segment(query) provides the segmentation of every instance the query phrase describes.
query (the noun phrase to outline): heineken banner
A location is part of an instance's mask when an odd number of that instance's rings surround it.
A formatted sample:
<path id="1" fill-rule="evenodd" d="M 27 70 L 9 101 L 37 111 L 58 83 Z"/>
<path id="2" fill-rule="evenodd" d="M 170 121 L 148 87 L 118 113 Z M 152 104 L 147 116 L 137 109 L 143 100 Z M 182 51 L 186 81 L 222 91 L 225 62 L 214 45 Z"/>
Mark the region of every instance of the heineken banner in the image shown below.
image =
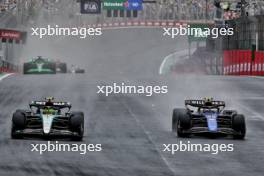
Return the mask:
<path id="1" fill-rule="evenodd" d="M 143 0 L 104 0 L 103 3 L 103 9 L 106 10 L 141 10 L 143 9 L 142 4 Z"/>
<path id="2" fill-rule="evenodd" d="M 126 0 L 125 0 L 104 0 L 103 3 L 103 9 L 108 10 L 125 10 L 124 2 L 125 4 Z"/>

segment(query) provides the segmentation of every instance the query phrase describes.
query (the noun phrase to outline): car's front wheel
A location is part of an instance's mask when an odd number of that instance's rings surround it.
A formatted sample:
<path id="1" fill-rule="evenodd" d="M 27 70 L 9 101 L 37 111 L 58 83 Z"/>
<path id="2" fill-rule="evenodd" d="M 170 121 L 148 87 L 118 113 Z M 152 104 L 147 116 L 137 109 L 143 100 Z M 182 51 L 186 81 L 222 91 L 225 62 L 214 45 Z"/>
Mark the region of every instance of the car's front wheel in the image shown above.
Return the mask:
<path id="1" fill-rule="evenodd" d="M 177 132 L 178 137 L 189 137 L 190 135 L 190 133 L 183 132 L 183 130 L 188 130 L 191 126 L 191 118 L 189 114 L 188 114 L 186 109 L 180 109 L 176 108 L 173 110 L 172 123 L 172 130 L 173 132 Z"/>
<path id="2" fill-rule="evenodd" d="M 82 112 L 72 112 L 70 118 L 70 123 L 69 121 L 71 129 L 74 132 L 78 134 L 73 136 L 72 135 L 72 139 L 77 141 L 81 141 L 83 139 L 84 129 L 84 113 Z"/>
<path id="3" fill-rule="evenodd" d="M 233 121 L 232 125 L 234 130 L 235 130 L 236 134 L 233 135 L 233 138 L 236 139 L 244 139 L 246 134 L 246 126 L 245 119 L 244 115 L 240 114 L 238 114 L 233 117 Z"/>
<path id="4" fill-rule="evenodd" d="M 12 121 L 11 134 L 11 138 L 16 139 L 23 138 L 23 135 L 16 131 L 21 130 L 23 130 L 26 126 L 26 115 L 25 115 L 23 110 L 18 110 L 13 114 Z"/>

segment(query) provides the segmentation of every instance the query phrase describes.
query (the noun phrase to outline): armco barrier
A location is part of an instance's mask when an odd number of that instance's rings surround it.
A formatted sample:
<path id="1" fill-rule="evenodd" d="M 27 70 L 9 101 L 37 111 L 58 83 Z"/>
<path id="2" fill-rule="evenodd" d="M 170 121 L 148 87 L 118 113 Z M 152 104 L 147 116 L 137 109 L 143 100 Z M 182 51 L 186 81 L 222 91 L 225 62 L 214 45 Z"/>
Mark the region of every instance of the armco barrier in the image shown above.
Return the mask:
<path id="1" fill-rule="evenodd" d="M 225 50 L 223 54 L 224 76 L 225 75 L 249 75 L 260 76 L 264 76 L 264 51 L 259 51 L 255 52 L 255 57 L 254 61 L 252 60 L 251 51 L 249 50 Z"/>
<path id="2" fill-rule="evenodd" d="M 177 27 L 181 26 L 186 27 L 189 25 L 187 24 L 206 24 L 213 25 L 214 23 L 213 21 L 197 20 L 178 20 L 180 21 L 164 20 L 157 21 L 151 20 L 132 20 L 134 21 L 118 22 L 109 22 L 94 24 L 82 24 L 82 27 L 100 27 L 104 29 L 110 28 L 124 28 L 143 27 L 151 27 L 155 28 L 160 27 Z"/>

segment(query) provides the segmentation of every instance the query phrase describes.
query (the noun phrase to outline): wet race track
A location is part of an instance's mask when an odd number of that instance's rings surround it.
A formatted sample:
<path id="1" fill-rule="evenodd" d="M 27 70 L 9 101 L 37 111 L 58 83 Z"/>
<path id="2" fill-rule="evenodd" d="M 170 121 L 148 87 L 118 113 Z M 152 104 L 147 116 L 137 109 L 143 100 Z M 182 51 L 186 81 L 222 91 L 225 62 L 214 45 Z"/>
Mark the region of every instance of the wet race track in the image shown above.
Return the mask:
<path id="1" fill-rule="evenodd" d="M 164 57 L 173 51 L 187 49 L 185 38 L 171 40 L 162 37 L 162 31 L 155 29 L 126 29 L 105 31 L 101 37 L 83 40 L 71 38 L 62 38 L 55 40 L 46 40 L 36 45 L 34 39 L 29 40 L 29 47 L 24 49 L 33 56 L 49 54 L 67 58 L 66 62 L 77 63 L 86 69 L 86 73 L 82 75 L 67 74 L 47 75 L 13 75 L 0 82 L 1 111 L 0 116 L 0 148 L 1 152 L 0 175 L 7 176 L 19 175 L 23 176 L 34 175 L 80 175 L 103 176 L 107 175 L 116 176 L 168 176 L 172 175 L 181 176 L 211 175 L 218 176 L 262 176 L 264 172 L 263 164 L 264 128 L 264 83 L 262 78 L 185 75 L 159 76 L 158 71 Z M 80 110 L 85 112 L 85 135 L 82 143 L 102 144 L 102 152 L 92 152 L 82 155 L 77 152 L 46 152 L 41 155 L 37 152 L 31 152 L 31 144 L 42 143 L 47 143 L 47 140 L 37 139 L 10 140 L 11 114 L 18 108 L 26 108 L 29 101 L 41 99 L 47 96 L 53 96 L 60 100 L 71 101 L 74 110 Z M 240 112 L 245 114 L 247 123 L 247 135 L 244 141 L 223 138 L 211 139 L 200 137 L 181 139 L 171 132 L 171 116 L 173 107 L 182 107 L 185 98 L 201 98 L 205 96 L 212 96 L 216 99 L 224 100 L 231 109 L 236 109 Z M 97 85 L 111 85 L 115 82 L 119 84 L 123 82 L 130 85 L 168 85 L 168 94 L 154 94 L 150 97 L 136 94 L 119 94 L 106 96 L 102 94 L 97 94 Z M 208 152 L 177 152 L 173 155 L 168 152 L 163 152 L 163 144 L 177 144 L 179 141 L 204 144 L 234 144 L 234 152 L 220 152 L 215 155 Z M 58 140 L 63 143 L 77 143 L 72 141 Z"/>

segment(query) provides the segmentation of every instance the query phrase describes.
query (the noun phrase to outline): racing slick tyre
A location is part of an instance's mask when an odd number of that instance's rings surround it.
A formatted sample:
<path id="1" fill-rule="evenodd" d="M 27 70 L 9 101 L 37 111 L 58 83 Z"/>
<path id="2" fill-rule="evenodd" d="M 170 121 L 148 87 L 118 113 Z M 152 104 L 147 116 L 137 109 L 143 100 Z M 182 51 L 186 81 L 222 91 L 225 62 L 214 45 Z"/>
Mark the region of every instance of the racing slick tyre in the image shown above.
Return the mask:
<path id="1" fill-rule="evenodd" d="M 62 63 L 61 65 L 61 69 L 62 73 L 67 73 L 67 67 L 66 63 Z"/>
<path id="2" fill-rule="evenodd" d="M 223 114 L 226 115 L 236 115 L 237 113 L 237 111 L 235 110 L 223 110 Z"/>
<path id="3" fill-rule="evenodd" d="M 77 132 L 79 134 L 77 135 L 72 136 L 72 139 L 76 141 L 81 141 L 83 137 L 84 131 L 84 116 L 83 112 L 72 112 L 71 114 L 69 124 L 70 122 L 70 127 L 73 132 Z"/>
<path id="4" fill-rule="evenodd" d="M 25 115 L 27 111 L 28 110 L 18 109 L 14 112 L 20 112 Z"/>
<path id="5" fill-rule="evenodd" d="M 233 117 L 232 125 L 233 129 L 239 134 L 234 134 L 233 137 L 235 139 L 244 139 L 246 132 L 246 126 L 245 119 L 244 115 L 240 114 L 238 114 L 234 116 Z"/>
<path id="6" fill-rule="evenodd" d="M 60 69 L 60 73 L 67 73 L 67 64 L 65 63 L 59 63 L 55 66 Z"/>
<path id="7" fill-rule="evenodd" d="M 47 65 L 47 69 L 48 68 L 53 71 L 52 72 L 51 74 L 56 74 L 56 63 L 48 63 Z"/>
<path id="8" fill-rule="evenodd" d="M 23 66 L 23 74 L 29 74 L 27 73 L 28 71 L 28 70 L 32 68 L 32 64 L 28 63 L 24 63 Z"/>
<path id="9" fill-rule="evenodd" d="M 188 133 L 183 132 L 183 130 L 188 130 L 191 126 L 191 118 L 188 114 L 186 109 L 175 109 L 173 110 L 172 125 L 172 130 L 175 132 L 177 132 L 178 137 L 188 137 L 191 135 Z"/>
<path id="10" fill-rule="evenodd" d="M 21 134 L 16 133 L 16 130 L 23 130 L 26 126 L 26 117 L 24 113 L 24 110 L 18 110 L 13 114 L 12 121 L 11 134 L 11 138 L 15 139 L 22 138 L 23 138 L 23 135 Z"/>
<path id="11" fill-rule="evenodd" d="M 186 109 L 175 108 L 174 110 L 173 108 L 172 119 L 172 130 L 173 132 L 177 132 L 177 125 L 179 117 L 179 113 L 182 112 L 186 111 L 184 110 Z"/>

